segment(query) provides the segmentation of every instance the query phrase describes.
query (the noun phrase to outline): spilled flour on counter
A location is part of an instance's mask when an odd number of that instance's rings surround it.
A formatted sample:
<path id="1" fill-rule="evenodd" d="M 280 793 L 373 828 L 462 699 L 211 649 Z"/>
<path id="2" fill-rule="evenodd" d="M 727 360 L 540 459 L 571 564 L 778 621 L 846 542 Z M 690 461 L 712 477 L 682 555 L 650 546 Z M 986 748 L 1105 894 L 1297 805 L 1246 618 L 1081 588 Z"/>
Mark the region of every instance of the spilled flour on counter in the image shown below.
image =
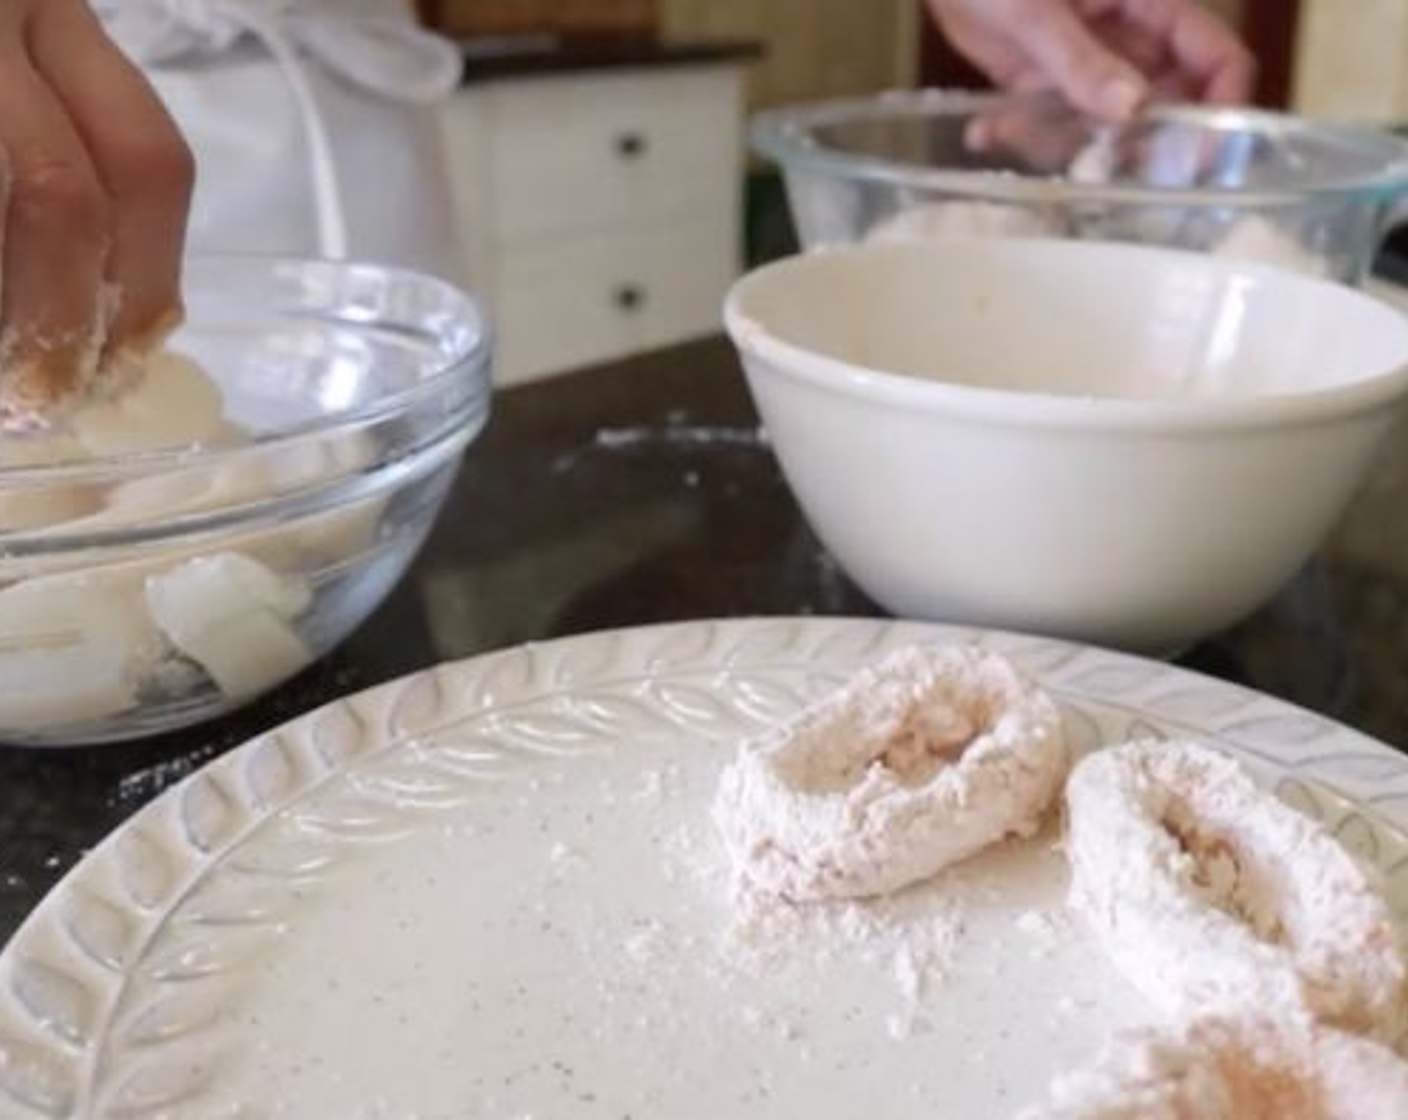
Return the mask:
<path id="1" fill-rule="evenodd" d="M 770 446 L 769 436 L 761 426 L 749 427 L 720 424 L 688 423 L 672 415 L 664 425 L 641 425 L 597 428 L 589 442 L 558 454 L 552 461 L 550 469 L 554 475 L 569 473 L 588 455 L 600 452 L 609 455 L 659 452 L 684 456 L 723 450 L 750 452 L 766 451 Z"/>
<path id="2" fill-rule="evenodd" d="M 647 446 L 680 446 L 687 447 L 724 445 L 756 449 L 768 447 L 766 431 L 761 426 L 748 428 L 721 425 L 687 424 L 670 424 L 663 427 L 640 426 L 598 429 L 593 440 L 598 448 L 617 450 Z"/>

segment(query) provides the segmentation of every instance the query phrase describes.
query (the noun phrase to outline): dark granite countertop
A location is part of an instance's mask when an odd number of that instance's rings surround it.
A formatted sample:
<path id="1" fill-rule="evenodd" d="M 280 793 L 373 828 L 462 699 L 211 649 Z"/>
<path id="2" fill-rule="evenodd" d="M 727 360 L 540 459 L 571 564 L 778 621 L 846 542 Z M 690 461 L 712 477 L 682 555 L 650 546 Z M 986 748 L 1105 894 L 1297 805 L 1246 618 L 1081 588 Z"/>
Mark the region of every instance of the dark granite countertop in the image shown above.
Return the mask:
<path id="1" fill-rule="evenodd" d="M 334 655 L 244 713 L 201 729 L 143 743 L 68 752 L 0 751 L 0 942 L 56 880 L 90 846 L 168 785 L 224 750 L 327 700 L 429 665 L 532 639 L 665 620 L 748 614 L 877 614 L 817 544 L 801 517 L 758 426 L 736 359 L 725 341 L 714 339 L 502 392 L 489 428 L 474 448 L 433 536 L 405 581 L 376 615 Z M 1185 664 L 1294 701 L 1396 743 L 1408 741 L 1408 432 L 1396 431 L 1385 459 L 1339 532 L 1295 582 L 1243 626 L 1189 651 Z"/>
<path id="2" fill-rule="evenodd" d="M 474 84 L 494 80 L 602 70 L 748 62 L 762 55 L 762 43 L 748 40 L 702 40 L 676 41 L 635 37 L 605 37 L 574 39 L 545 35 L 508 37 L 500 39 L 471 39 L 460 41 L 465 60 L 464 84 Z"/>

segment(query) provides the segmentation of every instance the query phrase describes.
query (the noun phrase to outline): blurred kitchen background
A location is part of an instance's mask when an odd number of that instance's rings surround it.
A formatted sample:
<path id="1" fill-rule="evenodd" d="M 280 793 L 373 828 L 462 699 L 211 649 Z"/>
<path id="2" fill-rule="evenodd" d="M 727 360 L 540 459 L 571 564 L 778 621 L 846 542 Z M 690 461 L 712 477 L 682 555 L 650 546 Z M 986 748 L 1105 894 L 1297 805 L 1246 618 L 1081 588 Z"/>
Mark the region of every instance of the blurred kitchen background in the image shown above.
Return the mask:
<path id="1" fill-rule="evenodd" d="M 741 267 L 791 250 L 792 235 L 777 175 L 745 153 L 747 112 L 763 106 L 918 85 L 969 86 L 982 84 L 933 30 L 918 0 L 419 0 L 423 20 L 464 44 L 466 81 L 443 115 L 468 279 L 493 308 L 498 334 L 498 380 L 510 384 L 716 332 L 722 295 Z M 1408 0 L 1207 0 L 1241 30 L 1260 60 L 1259 103 L 1313 115 L 1383 124 L 1408 121 Z"/>

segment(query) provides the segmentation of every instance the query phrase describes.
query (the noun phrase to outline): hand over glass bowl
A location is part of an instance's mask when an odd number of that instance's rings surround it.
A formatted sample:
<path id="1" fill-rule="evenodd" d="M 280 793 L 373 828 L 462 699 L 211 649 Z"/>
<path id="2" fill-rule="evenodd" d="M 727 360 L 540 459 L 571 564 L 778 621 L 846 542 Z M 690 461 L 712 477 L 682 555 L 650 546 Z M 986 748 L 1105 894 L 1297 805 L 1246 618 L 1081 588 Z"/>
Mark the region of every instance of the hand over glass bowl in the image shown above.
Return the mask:
<path id="1" fill-rule="evenodd" d="M 491 390 L 486 326 L 473 302 L 446 284 L 409 273 L 364 265 L 235 256 L 195 259 L 186 270 L 187 321 L 169 348 L 195 362 L 164 358 L 153 366 L 150 390 L 124 404 L 83 412 L 70 435 L 0 440 L 0 742 L 38 746 L 91 743 L 143 736 L 195 723 L 246 703 L 321 657 L 360 624 L 397 583 L 434 521 L 466 448 L 487 420 Z"/>
<path id="2" fill-rule="evenodd" d="M 927 240 L 961 235 L 1042 237 L 1126 241 L 1196 250 L 1357 283 L 1368 273 L 1374 254 L 1408 189 L 1408 146 L 1396 136 L 1252 110 L 1175 106 L 1156 108 L 1126 128 L 1099 124 L 1049 97 L 949 92 L 929 90 L 813 104 L 759 114 L 753 126 L 754 146 L 781 166 L 802 245 L 809 250 L 871 240 Z"/>

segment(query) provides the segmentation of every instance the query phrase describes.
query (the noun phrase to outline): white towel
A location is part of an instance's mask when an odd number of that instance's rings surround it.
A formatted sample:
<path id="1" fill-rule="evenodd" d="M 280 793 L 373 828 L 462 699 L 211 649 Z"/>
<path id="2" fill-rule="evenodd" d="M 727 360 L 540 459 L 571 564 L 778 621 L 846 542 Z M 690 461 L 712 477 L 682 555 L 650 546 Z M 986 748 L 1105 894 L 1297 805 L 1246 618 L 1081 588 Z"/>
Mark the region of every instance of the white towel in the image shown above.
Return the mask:
<path id="1" fill-rule="evenodd" d="M 253 250 L 373 259 L 455 276 L 459 263 L 438 134 L 430 106 L 457 85 L 462 64 L 455 46 L 415 26 L 401 0 L 99 0 L 94 6 L 118 44 L 145 69 L 192 143 L 200 170 L 190 239 L 194 249 Z"/>

